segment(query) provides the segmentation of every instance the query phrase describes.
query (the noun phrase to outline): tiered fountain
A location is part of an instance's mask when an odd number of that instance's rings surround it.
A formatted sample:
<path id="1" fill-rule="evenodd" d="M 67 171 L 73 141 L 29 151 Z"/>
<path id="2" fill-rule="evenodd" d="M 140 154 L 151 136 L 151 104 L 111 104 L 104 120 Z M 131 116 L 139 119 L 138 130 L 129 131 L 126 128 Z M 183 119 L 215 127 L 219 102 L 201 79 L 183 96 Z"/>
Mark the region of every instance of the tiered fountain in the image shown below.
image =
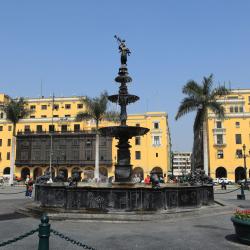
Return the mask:
<path id="1" fill-rule="evenodd" d="M 115 182 L 112 184 L 98 185 L 87 184 L 88 186 L 79 183 L 77 186 L 70 186 L 68 183 L 60 182 L 50 184 L 42 183 L 36 185 L 35 194 L 36 208 L 42 211 L 46 210 L 48 213 L 52 207 L 54 212 L 59 211 L 58 216 L 62 218 L 64 213 L 68 211 L 71 213 L 78 210 L 84 213 L 97 210 L 105 213 L 115 211 L 156 211 L 158 210 L 168 212 L 168 210 L 178 209 L 190 207 L 194 209 L 203 205 L 213 204 L 213 186 L 205 184 L 205 178 L 201 175 L 190 176 L 191 182 L 184 185 L 172 184 L 165 184 L 156 189 L 151 187 L 151 185 L 139 184 L 133 184 L 131 180 L 132 170 L 132 166 L 130 163 L 130 146 L 129 141 L 132 137 L 145 135 L 150 129 L 134 126 L 129 126 L 126 124 L 127 116 L 127 105 L 138 101 L 139 97 L 128 93 L 127 83 L 131 82 L 132 80 L 128 73 L 127 64 L 127 57 L 130 53 L 129 49 L 125 46 L 125 41 L 115 37 L 119 43 L 119 49 L 121 53 L 121 64 L 118 75 L 115 79 L 116 82 L 120 83 L 118 95 L 112 95 L 108 97 L 111 102 L 117 103 L 121 106 L 120 117 L 120 125 L 102 128 L 100 129 L 100 133 L 104 136 L 111 136 L 118 139 L 117 162 L 115 166 Z M 80 216 L 78 211 L 76 216 Z"/>
<path id="2" fill-rule="evenodd" d="M 136 136 L 140 136 L 146 134 L 150 129 L 137 126 L 129 126 L 126 124 L 127 118 L 127 105 L 135 102 L 140 99 L 138 96 L 129 94 L 128 92 L 127 83 L 132 82 L 132 78 L 129 76 L 127 66 L 127 57 L 130 53 L 130 51 L 125 44 L 125 40 L 122 40 L 116 36 L 115 37 L 119 43 L 119 48 L 121 55 L 121 64 L 118 75 L 115 79 L 116 82 L 120 83 L 119 91 L 118 95 L 112 95 L 107 98 L 114 103 L 118 103 L 120 106 L 120 126 L 115 126 L 102 128 L 98 131 L 104 136 L 109 136 L 114 137 L 118 139 L 118 143 L 116 147 L 118 148 L 117 153 L 117 163 L 115 166 L 115 183 L 131 183 L 132 167 L 130 163 L 130 148 L 129 139 Z"/>

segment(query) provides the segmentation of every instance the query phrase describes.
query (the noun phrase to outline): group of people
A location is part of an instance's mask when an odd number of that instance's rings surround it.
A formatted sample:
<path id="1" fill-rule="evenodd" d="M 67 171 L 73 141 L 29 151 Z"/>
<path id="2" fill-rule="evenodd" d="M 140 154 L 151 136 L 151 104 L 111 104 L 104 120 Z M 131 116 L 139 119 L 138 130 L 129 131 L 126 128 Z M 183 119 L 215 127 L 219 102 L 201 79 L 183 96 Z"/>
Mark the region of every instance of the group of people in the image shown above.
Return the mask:
<path id="1" fill-rule="evenodd" d="M 25 181 L 26 190 L 25 195 L 25 196 L 29 198 L 32 198 L 33 185 L 34 183 L 32 179 L 28 174 Z"/>

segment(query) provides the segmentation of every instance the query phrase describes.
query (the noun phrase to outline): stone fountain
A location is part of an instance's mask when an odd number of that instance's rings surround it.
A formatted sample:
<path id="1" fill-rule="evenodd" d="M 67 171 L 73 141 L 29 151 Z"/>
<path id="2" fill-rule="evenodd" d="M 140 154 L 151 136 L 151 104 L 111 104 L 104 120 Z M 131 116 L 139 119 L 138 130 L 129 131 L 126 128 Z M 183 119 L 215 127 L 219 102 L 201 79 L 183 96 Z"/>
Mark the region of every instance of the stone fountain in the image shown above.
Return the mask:
<path id="1" fill-rule="evenodd" d="M 129 94 L 127 84 L 133 80 L 129 75 L 127 65 L 127 58 L 131 51 L 125 46 L 125 41 L 115 36 L 119 44 L 119 48 L 121 55 L 121 63 L 118 74 L 114 81 L 120 84 L 118 94 L 108 96 L 109 101 L 120 104 L 120 126 L 105 127 L 100 129 L 100 133 L 104 136 L 110 136 L 118 139 L 117 149 L 117 162 L 115 165 L 115 182 L 112 184 L 87 184 L 80 183 L 77 185 L 71 185 L 58 178 L 58 182 L 54 183 L 46 183 L 42 182 L 36 184 L 35 194 L 36 208 L 42 211 L 48 211 L 53 208 L 53 213 L 58 212 L 60 217 L 62 213 L 78 211 L 76 217 L 79 216 L 79 212 L 86 214 L 94 212 L 98 209 L 98 213 L 111 213 L 112 211 L 135 212 L 151 211 L 154 212 L 159 211 L 167 213 L 176 209 L 196 208 L 205 205 L 213 204 L 214 200 L 213 186 L 209 183 L 209 179 L 201 173 L 188 176 L 189 182 L 183 185 L 179 184 L 165 184 L 155 189 L 150 185 L 132 183 L 131 179 L 132 171 L 132 166 L 130 162 L 130 147 L 129 140 L 135 136 L 141 136 L 147 133 L 149 129 L 137 126 L 129 126 L 126 124 L 127 118 L 127 105 L 135 102 L 139 100 L 138 96 Z M 132 213 L 128 213 L 130 217 Z"/>
<path id="2" fill-rule="evenodd" d="M 121 64 L 118 75 L 115 79 L 116 82 L 120 83 L 119 92 L 117 95 L 112 95 L 107 98 L 114 103 L 118 103 L 120 107 L 120 126 L 115 126 L 107 127 L 99 129 L 101 135 L 105 136 L 109 136 L 118 139 L 118 143 L 116 147 L 118 148 L 117 153 L 117 163 L 115 166 L 115 182 L 118 183 L 125 184 L 123 183 L 131 184 L 132 166 L 130 163 L 130 148 L 129 139 L 136 136 L 141 136 L 147 133 L 150 129 L 137 126 L 129 126 L 126 124 L 127 118 L 127 105 L 135 102 L 139 100 L 139 96 L 129 94 L 128 92 L 127 83 L 132 82 L 132 79 L 129 75 L 127 67 L 127 56 L 130 55 L 130 51 L 125 44 L 125 40 L 121 40 L 119 37 L 115 36 L 119 44 L 119 48 L 121 55 Z"/>

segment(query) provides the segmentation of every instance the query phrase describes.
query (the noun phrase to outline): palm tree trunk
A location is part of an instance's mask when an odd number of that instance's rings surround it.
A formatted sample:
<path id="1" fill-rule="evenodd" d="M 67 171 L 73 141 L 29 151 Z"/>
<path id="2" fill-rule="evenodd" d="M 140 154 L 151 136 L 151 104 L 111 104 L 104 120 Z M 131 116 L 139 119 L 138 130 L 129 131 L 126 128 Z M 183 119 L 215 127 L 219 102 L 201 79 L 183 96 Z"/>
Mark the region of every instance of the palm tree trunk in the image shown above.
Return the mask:
<path id="1" fill-rule="evenodd" d="M 96 122 L 96 137 L 95 152 L 95 164 L 94 179 L 98 182 L 100 178 L 99 175 L 99 134 L 98 130 L 99 126 L 98 127 L 98 122 Z"/>
<path id="2" fill-rule="evenodd" d="M 16 130 L 16 126 L 14 123 L 13 125 L 12 141 L 11 150 L 10 167 L 10 174 L 9 185 L 13 185 L 13 182 L 15 170 L 15 156 L 16 140 L 16 135 L 15 137 L 16 133 L 15 134 Z"/>
<path id="3" fill-rule="evenodd" d="M 205 120 L 203 122 L 203 163 L 204 169 L 206 174 L 209 175 L 208 162 L 208 140 L 207 131 L 208 133 L 207 128 L 207 120 L 205 117 Z"/>

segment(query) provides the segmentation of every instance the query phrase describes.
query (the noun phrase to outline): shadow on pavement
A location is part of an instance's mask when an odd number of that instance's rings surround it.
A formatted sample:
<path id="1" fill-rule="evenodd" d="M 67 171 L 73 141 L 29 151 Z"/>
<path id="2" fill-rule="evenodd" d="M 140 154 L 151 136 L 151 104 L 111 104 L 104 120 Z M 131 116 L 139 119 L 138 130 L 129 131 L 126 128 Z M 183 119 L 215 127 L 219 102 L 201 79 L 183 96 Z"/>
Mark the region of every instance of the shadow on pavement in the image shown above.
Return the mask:
<path id="1" fill-rule="evenodd" d="M 18 213 L 14 212 L 15 213 L 4 214 L 0 214 L 0 221 L 12 220 L 17 219 L 27 218 L 28 216 Z"/>

